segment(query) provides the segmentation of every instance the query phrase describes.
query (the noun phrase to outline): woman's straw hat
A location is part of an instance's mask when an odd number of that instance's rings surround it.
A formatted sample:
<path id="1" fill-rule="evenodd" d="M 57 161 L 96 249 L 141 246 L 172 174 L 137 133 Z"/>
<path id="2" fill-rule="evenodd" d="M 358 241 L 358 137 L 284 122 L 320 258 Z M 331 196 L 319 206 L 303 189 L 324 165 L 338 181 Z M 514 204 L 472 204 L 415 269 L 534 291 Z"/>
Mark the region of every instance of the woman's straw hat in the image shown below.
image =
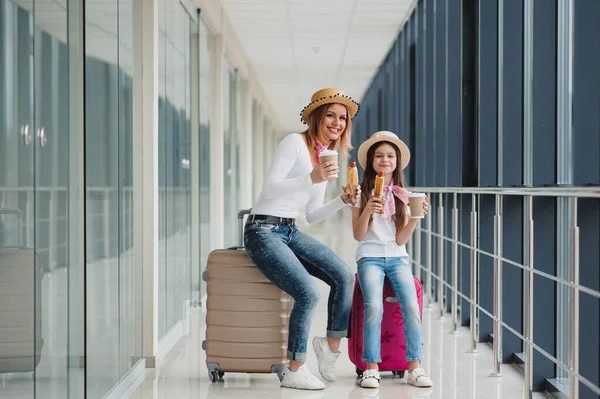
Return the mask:
<path id="1" fill-rule="evenodd" d="M 384 141 L 390 142 L 396 145 L 400 152 L 400 165 L 401 169 L 405 169 L 410 160 L 411 155 L 408 147 L 403 141 L 399 139 L 397 135 L 389 131 L 379 131 L 375 133 L 358 148 L 358 157 L 359 163 L 364 170 L 367 159 L 367 154 L 370 148 L 375 144 Z"/>
<path id="2" fill-rule="evenodd" d="M 349 97 L 344 94 L 341 90 L 333 88 L 325 88 L 319 90 L 313 94 L 311 101 L 302 111 L 300 114 L 302 123 L 308 124 L 309 118 L 312 112 L 321 105 L 336 103 L 344 105 L 347 109 L 349 114 L 349 118 L 352 119 L 358 112 L 360 105 Z"/>

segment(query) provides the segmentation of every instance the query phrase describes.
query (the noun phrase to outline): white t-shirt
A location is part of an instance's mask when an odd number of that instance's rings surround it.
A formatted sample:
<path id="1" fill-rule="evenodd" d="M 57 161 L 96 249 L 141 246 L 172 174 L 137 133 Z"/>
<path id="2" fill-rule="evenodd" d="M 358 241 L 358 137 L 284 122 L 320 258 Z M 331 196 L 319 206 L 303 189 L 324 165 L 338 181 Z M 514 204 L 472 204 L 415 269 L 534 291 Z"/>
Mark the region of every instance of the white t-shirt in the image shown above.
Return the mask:
<path id="1" fill-rule="evenodd" d="M 315 184 L 311 182 L 310 174 L 313 169 L 310 153 L 301 134 L 295 133 L 287 136 L 282 139 L 274 154 L 272 162 L 266 178 L 266 182 L 261 193 L 255 203 L 252 212 L 254 214 L 272 215 L 278 217 L 297 218 L 303 208 L 305 210 L 305 215 L 309 224 L 315 223 L 332 215 L 346 206 L 339 195 L 331 201 L 324 204 L 327 181 Z"/>
<path id="2" fill-rule="evenodd" d="M 394 220 L 395 216 L 389 217 L 374 213 L 372 216 L 373 218 L 363 239 L 359 243 L 356 252 L 356 262 L 364 257 L 397 257 L 408 256 L 405 245 L 398 245 L 396 241 L 396 226 Z M 410 208 L 406 205 L 406 214 L 410 217 Z M 360 208 L 361 197 L 359 198 L 355 207 Z M 394 194 L 387 192 L 386 197 Z"/>

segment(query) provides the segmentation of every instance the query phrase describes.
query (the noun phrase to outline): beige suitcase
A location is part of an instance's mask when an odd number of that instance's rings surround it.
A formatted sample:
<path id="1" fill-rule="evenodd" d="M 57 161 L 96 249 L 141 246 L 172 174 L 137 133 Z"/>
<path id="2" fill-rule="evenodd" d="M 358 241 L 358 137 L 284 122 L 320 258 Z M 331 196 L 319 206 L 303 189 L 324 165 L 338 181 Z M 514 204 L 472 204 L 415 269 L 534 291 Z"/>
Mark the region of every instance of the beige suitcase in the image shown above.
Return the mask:
<path id="1" fill-rule="evenodd" d="M 206 338 L 202 345 L 206 353 L 206 363 L 211 381 L 215 382 L 222 378 L 225 372 L 254 373 L 276 373 L 281 381 L 287 362 L 288 321 L 292 305 L 291 298 L 275 286 L 257 269 L 245 253 L 241 235 L 239 247 L 212 251 L 209 255 L 203 277 L 207 284 Z M 244 215 L 250 214 L 250 210 L 239 211 L 240 233 L 242 233 Z"/>
<path id="2" fill-rule="evenodd" d="M 42 279 L 44 274 L 42 264 L 39 257 L 34 250 L 21 245 L 0 248 L 0 374 L 13 373 L 33 372 L 40 363 L 44 341 L 42 337 Z M 23 241 L 22 220 L 23 216 L 21 210 L 0 209 L 0 215 L 13 215 L 17 217 L 18 232 L 17 236 L 19 241 Z"/>

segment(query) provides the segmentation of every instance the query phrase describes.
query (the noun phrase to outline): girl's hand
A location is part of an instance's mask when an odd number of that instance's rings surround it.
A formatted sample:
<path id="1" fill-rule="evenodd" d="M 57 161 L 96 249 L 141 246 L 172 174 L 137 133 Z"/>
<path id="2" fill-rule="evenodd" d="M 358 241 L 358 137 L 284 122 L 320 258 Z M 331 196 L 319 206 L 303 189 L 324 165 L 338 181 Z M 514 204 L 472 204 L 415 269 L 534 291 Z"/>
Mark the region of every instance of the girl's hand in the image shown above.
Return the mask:
<path id="1" fill-rule="evenodd" d="M 342 187 L 342 192 L 341 197 L 344 204 L 350 204 L 354 206 L 357 202 L 360 197 L 361 193 L 361 186 L 359 185 L 357 186 L 346 186 Z"/>
<path id="2" fill-rule="evenodd" d="M 424 216 L 427 215 L 429 207 L 429 200 L 427 196 L 426 196 L 423 202 L 423 208 Z"/>
<path id="3" fill-rule="evenodd" d="M 383 211 L 384 201 L 383 197 L 373 196 L 371 196 L 368 201 L 366 207 L 365 205 L 365 210 L 369 215 L 375 213 L 381 214 Z"/>
<path id="4" fill-rule="evenodd" d="M 333 180 L 337 179 L 336 173 L 340 170 L 335 161 L 328 161 L 330 162 L 325 162 L 316 166 L 313 170 L 310 175 L 313 184 L 320 183 L 324 181 Z"/>

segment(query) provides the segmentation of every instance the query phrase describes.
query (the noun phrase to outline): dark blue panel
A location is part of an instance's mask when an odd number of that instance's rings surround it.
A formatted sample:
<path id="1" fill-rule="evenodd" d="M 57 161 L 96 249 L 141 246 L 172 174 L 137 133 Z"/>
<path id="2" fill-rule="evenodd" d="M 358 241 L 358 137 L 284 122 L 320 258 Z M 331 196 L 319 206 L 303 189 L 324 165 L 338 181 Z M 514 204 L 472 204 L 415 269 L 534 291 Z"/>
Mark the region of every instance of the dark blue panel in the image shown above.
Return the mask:
<path id="1" fill-rule="evenodd" d="M 433 133 L 434 117 L 434 66 L 435 21 L 434 2 L 438 0 L 424 0 L 425 4 L 425 29 L 426 33 L 425 42 L 425 80 L 424 85 L 425 93 L 424 128 L 422 133 L 426 144 L 425 149 L 426 156 L 425 169 L 425 186 L 435 186 L 436 156 L 436 141 Z"/>
<path id="2" fill-rule="evenodd" d="M 405 78 L 407 90 L 406 104 L 407 108 L 407 119 L 405 124 L 409 132 L 411 153 L 412 158 L 409 179 L 412 185 L 416 185 L 420 182 L 417 179 L 417 171 L 420 164 L 420 158 L 421 154 L 417 149 L 417 144 L 418 140 L 417 136 L 418 116 L 418 99 L 417 68 L 418 64 L 417 59 L 418 55 L 417 53 L 416 32 L 416 23 L 412 23 L 410 31 L 410 39 L 407 40 L 407 45 L 405 50 L 407 70 Z M 410 21 L 416 21 L 415 13 Z"/>
<path id="3" fill-rule="evenodd" d="M 504 31 L 503 64 L 503 131 L 498 133 L 503 135 L 503 176 L 502 185 L 506 187 L 522 185 L 523 179 L 523 75 L 523 0 L 504 0 Z"/>
<path id="4" fill-rule="evenodd" d="M 495 186 L 497 182 L 497 39 L 497 22 L 498 12 L 497 1 L 478 2 L 479 11 L 478 24 L 478 96 L 479 101 L 478 118 L 478 150 L 479 182 L 480 186 Z M 494 226 L 495 200 L 493 196 L 485 195 L 480 197 L 479 217 L 480 221 L 480 248 L 492 254 L 494 247 Z M 493 283 L 494 279 L 493 264 L 493 259 L 484 255 L 480 255 L 479 259 L 480 305 L 493 315 Z M 493 326 L 492 319 L 483 313 L 480 313 L 480 340 L 487 340 L 489 335 L 493 333 Z"/>
<path id="5" fill-rule="evenodd" d="M 369 101 L 370 106 L 369 111 L 369 120 L 370 124 L 367 132 L 367 136 L 369 136 L 373 133 L 378 130 L 379 124 L 379 110 L 378 105 L 379 83 L 379 75 L 378 73 L 374 81 L 374 87 L 370 94 Z"/>
<path id="6" fill-rule="evenodd" d="M 533 186 L 553 185 L 556 181 L 556 46 L 556 0 L 549 0 L 536 3 L 534 7 L 533 39 L 533 88 L 532 92 L 533 102 L 533 160 Z"/>
<path id="7" fill-rule="evenodd" d="M 481 195 L 479 203 L 478 216 L 480 221 L 479 242 L 479 249 L 493 254 L 494 250 L 494 231 L 495 197 L 492 195 Z M 479 267 L 479 295 L 480 305 L 490 313 L 494 313 L 493 300 L 494 263 L 492 258 L 486 255 L 480 254 L 478 263 Z M 489 335 L 493 334 L 493 326 L 492 319 L 482 312 L 479 312 L 480 319 L 479 334 L 479 341 L 488 341 Z"/>
<path id="8" fill-rule="evenodd" d="M 478 152 L 477 125 L 478 95 L 477 85 L 478 81 L 477 76 L 478 61 L 477 59 L 478 13 L 477 0 L 463 0 L 462 5 L 462 61 L 461 109 L 462 124 L 461 163 L 462 167 L 461 174 L 461 186 L 473 187 L 478 185 L 478 169 L 477 158 Z"/>
<path id="9" fill-rule="evenodd" d="M 430 208 L 431 210 L 427 217 L 431 217 L 432 223 L 432 232 L 439 233 L 438 223 L 439 207 L 439 194 L 433 194 L 430 198 Z M 431 269 L 432 273 L 438 275 L 439 265 L 438 258 L 439 238 L 436 236 L 432 236 L 432 240 L 431 257 L 432 261 L 431 264 Z M 438 289 L 438 280 L 432 276 L 432 290 L 434 297 L 434 301 L 437 301 Z"/>
<path id="10" fill-rule="evenodd" d="M 459 220 L 459 240 L 463 243 L 470 245 L 471 241 L 471 225 L 470 218 L 472 206 L 472 195 L 460 195 Z M 468 297 L 470 297 L 471 258 L 471 250 L 459 245 L 459 277 L 460 291 Z M 461 310 L 460 315 L 460 322 L 462 326 L 469 325 L 470 319 L 470 303 L 461 297 L 459 301 Z"/>
<path id="11" fill-rule="evenodd" d="M 434 106 L 434 114 L 432 131 L 434 154 L 434 159 L 433 166 L 434 176 L 431 184 L 437 186 L 446 186 L 447 182 L 447 174 L 448 166 L 446 160 L 447 145 L 446 140 L 446 4 L 445 0 L 433 0 L 436 2 L 434 20 L 435 44 L 434 87 L 435 87 Z"/>
<path id="12" fill-rule="evenodd" d="M 522 185 L 523 167 L 523 58 L 523 0 L 504 0 L 503 50 L 503 131 L 498 133 L 503 136 L 503 176 L 502 185 L 507 186 Z M 522 264 L 522 246 L 523 234 L 522 220 L 523 216 L 522 207 L 522 197 L 504 197 L 502 216 L 502 247 L 504 257 Z M 503 309 L 510 310 L 503 312 L 502 316 L 504 321 L 515 330 L 522 333 L 522 270 L 507 263 L 503 263 Z M 521 339 L 508 330 L 503 329 L 503 362 L 512 361 L 512 354 L 522 351 Z"/>
<path id="13" fill-rule="evenodd" d="M 404 79 L 404 76 L 406 68 L 404 52 L 405 46 L 404 44 L 408 33 L 408 25 L 404 29 L 400 34 L 396 42 L 396 55 L 395 60 L 396 66 L 393 71 L 394 75 L 394 89 L 397 94 L 397 104 L 395 104 L 396 120 L 396 128 L 398 132 L 403 132 L 406 136 L 409 132 L 405 129 L 404 122 L 406 118 L 406 87 Z M 411 144 L 407 141 L 407 145 L 411 148 Z"/>
<path id="14" fill-rule="evenodd" d="M 403 126 L 411 137 L 411 151 L 413 155 L 414 141 L 412 138 L 411 117 L 411 91 L 414 83 L 411 79 L 411 70 L 412 66 L 411 55 L 411 50 L 413 47 L 416 40 L 416 11 L 413 12 L 409 21 L 409 27 L 405 30 L 404 39 L 404 61 L 405 67 L 403 80 L 405 89 L 403 91 L 405 99 L 405 108 L 406 112 Z M 411 183 L 411 185 L 415 183 L 414 178 Z M 414 165 L 414 159 L 411 163 Z"/>
<path id="15" fill-rule="evenodd" d="M 417 10 L 416 41 L 417 45 L 416 52 L 416 71 L 415 75 L 416 85 L 416 93 L 415 97 L 416 107 L 416 139 L 414 151 L 416 154 L 415 167 L 416 165 L 415 178 L 415 186 L 426 186 L 426 169 L 427 165 L 426 140 L 427 134 L 425 126 L 426 118 L 426 111 L 425 107 L 426 103 L 425 70 L 426 55 L 425 54 L 427 33 L 425 30 L 425 1 L 420 1 Z"/>
<path id="16" fill-rule="evenodd" d="M 497 0 L 479 1 L 479 18 L 478 29 L 479 33 L 478 50 L 478 85 L 479 99 L 478 130 L 479 152 L 478 156 L 479 162 L 479 185 L 482 187 L 497 186 L 497 47 L 497 31 L 498 7 Z"/>
<path id="17" fill-rule="evenodd" d="M 446 194 L 444 200 L 445 213 L 444 229 L 446 237 L 452 237 L 453 227 L 453 213 L 454 201 L 453 194 Z M 445 240 L 444 245 L 444 263 L 445 267 L 444 272 L 446 281 L 452 283 L 452 264 L 453 258 L 452 249 L 453 245 L 449 240 Z M 445 286 L 444 292 L 446 299 L 446 311 L 451 313 L 452 297 L 452 291 Z"/>
<path id="18" fill-rule="evenodd" d="M 600 37 L 600 2 L 595 0 L 583 0 L 575 2 L 574 70 L 573 136 L 574 166 L 574 184 L 582 185 L 589 184 L 600 184 L 600 55 L 598 41 Z"/>
<path id="19" fill-rule="evenodd" d="M 556 239 L 555 235 L 556 227 L 555 217 L 556 213 L 556 203 L 554 198 L 534 197 L 533 202 L 534 236 L 534 267 L 538 270 L 556 276 Z M 553 281 L 535 274 L 534 281 L 533 341 L 543 349 L 552 355 L 556 357 L 556 285 Z M 534 350 L 534 371 L 533 382 L 534 390 L 542 390 L 546 378 L 554 378 L 554 363 L 538 352 Z"/>
<path id="20" fill-rule="evenodd" d="M 600 199 L 580 199 L 578 205 L 579 217 L 578 221 L 580 229 L 580 284 L 596 291 L 600 290 L 600 250 L 598 245 L 600 234 Z M 579 342 L 580 354 L 579 371 L 586 378 L 596 385 L 600 385 L 600 301 L 596 298 L 582 292 L 580 296 L 580 313 Z M 598 398 L 584 385 L 580 383 L 580 399 Z"/>
<path id="21" fill-rule="evenodd" d="M 573 124 L 574 183 L 579 185 L 592 184 L 600 184 L 600 74 L 600 55 L 598 51 L 598 37 L 600 37 L 600 2 L 589 0 L 575 1 L 574 75 Z M 600 287 L 600 274 L 598 268 L 600 261 L 598 245 L 600 238 L 600 210 L 598 200 L 580 200 L 579 207 L 580 243 L 580 283 L 597 291 Z M 600 302 L 586 294 L 580 294 L 580 314 L 586 316 L 580 318 L 580 373 L 594 384 L 599 385 L 600 377 L 600 351 L 598 339 L 600 335 Z M 580 383 L 580 397 L 585 399 L 598 397 Z"/>
<path id="22" fill-rule="evenodd" d="M 460 2 L 450 1 L 448 4 L 448 35 L 447 39 L 448 43 L 448 56 L 447 61 L 448 65 L 447 96 L 447 118 L 446 141 L 447 177 L 446 186 L 460 186 L 461 162 L 460 164 L 461 137 L 461 59 L 455 55 L 461 53 L 461 6 Z"/>
<path id="23" fill-rule="evenodd" d="M 394 87 L 397 94 L 396 98 L 398 102 L 396 105 L 397 118 L 396 119 L 396 132 L 405 142 L 412 152 L 413 146 L 410 140 L 410 132 L 405 129 L 405 121 L 408 114 L 406 101 L 408 89 L 404 78 L 407 66 L 405 54 L 405 43 L 407 39 L 409 29 L 409 25 L 406 25 L 396 41 L 395 68 L 393 72 L 395 82 Z M 412 185 L 411 174 L 414 160 L 411 160 L 407 168 L 404 172 L 406 185 Z"/>
<path id="24" fill-rule="evenodd" d="M 394 132 L 398 132 L 396 121 L 396 111 L 398 104 L 397 97 L 397 93 L 394 89 L 395 81 L 394 71 L 395 65 L 395 42 L 391 49 L 386 65 L 386 74 L 387 84 L 385 88 L 386 96 L 386 115 L 388 130 Z"/>
<path id="25" fill-rule="evenodd" d="M 406 72 L 406 58 L 404 52 L 406 47 L 405 43 L 408 36 L 408 31 L 409 27 L 405 26 L 404 30 L 400 34 L 397 41 L 398 52 L 396 53 L 398 60 L 398 66 L 394 72 L 396 75 L 396 84 L 394 85 L 395 89 L 398 93 L 399 104 L 398 121 L 397 119 L 398 130 L 408 133 L 404 125 L 407 113 L 406 108 L 406 83 L 404 79 Z"/>
<path id="26" fill-rule="evenodd" d="M 507 196 L 503 199 L 502 222 L 502 245 L 503 257 L 522 264 L 523 244 L 523 225 L 522 196 Z M 523 285 L 522 274 L 522 269 L 516 266 L 502 262 L 503 280 L 503 297 L 502 301 L 504 310 L 502 315 L 503 321 L 516 331 L 523 333 L 522 290 Z M 518 353 L 522 351 L 521 339 L 505 328 L 503 334 L 503 362 L 512 362 L 512 353 Z"/>

